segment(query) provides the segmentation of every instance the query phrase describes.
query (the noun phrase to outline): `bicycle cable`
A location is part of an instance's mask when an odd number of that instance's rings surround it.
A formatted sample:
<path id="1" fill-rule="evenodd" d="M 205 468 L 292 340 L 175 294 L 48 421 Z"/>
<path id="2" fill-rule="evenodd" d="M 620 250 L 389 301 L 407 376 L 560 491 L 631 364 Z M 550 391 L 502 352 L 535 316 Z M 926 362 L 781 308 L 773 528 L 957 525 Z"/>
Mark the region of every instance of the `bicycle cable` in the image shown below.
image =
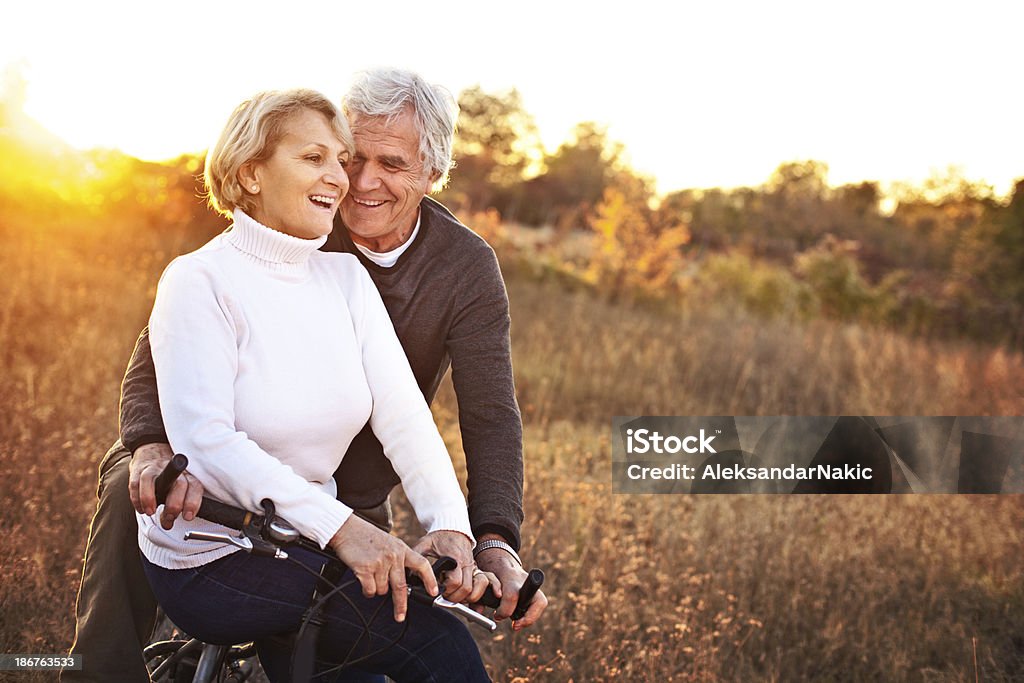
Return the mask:
<path id="1" fill-rule="evenodd" d="M 315 602 L 307 610 L 296 636 L 296 643 L 301 639 L 309 623 L 312 614 L 323 607 L 331 597 L 337 595 L 345 601 L 362 624 L 363 632 L 350 647 L 348 652 L 341 663 L 314 675 L 314 679 L 360 663 L 385 652 L 396 645 L 406 634 L 408 627 L 408 620 L 404 623 L 400 634 L 392 641 L 380 648 L 350 661 L 350 657 L 364 637 L 371 643 L 372 639 L 371 625 L 375 621 L 386 602 L 382 600 L 368 620 L 361 612 L 353 600 L 341 591 L 358 582 L 357 578 L 353 578 L 335 585 Z M 289 561 L 301 567 L 316 578 L 318 582 L 328 582 L 322 575 L 296 559 L 289 557 Z"/>

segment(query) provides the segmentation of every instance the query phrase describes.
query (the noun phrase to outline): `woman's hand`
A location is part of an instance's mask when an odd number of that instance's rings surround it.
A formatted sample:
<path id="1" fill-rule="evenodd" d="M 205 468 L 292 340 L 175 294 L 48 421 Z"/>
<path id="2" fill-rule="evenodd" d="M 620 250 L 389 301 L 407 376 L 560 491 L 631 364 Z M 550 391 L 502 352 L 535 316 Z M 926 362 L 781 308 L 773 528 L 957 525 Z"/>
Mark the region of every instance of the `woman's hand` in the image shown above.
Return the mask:
<path id="1" fill-rule="evenodd" d="M 388 534 L 353 514 L 330 540 L 329 545 L 339 558 L 351 569 L 362 586 L 364 596 L 383 595 L 390 589 L 394 606 L 395 621 L 404 622 L 407 610 L 408 593 L 405 570 L 409 569 L 420 576 L 427 591 L 435 597 L 438 593 L 438 586 L 430 564 L 423 556 L 415 552 L 399 539 Z"/>

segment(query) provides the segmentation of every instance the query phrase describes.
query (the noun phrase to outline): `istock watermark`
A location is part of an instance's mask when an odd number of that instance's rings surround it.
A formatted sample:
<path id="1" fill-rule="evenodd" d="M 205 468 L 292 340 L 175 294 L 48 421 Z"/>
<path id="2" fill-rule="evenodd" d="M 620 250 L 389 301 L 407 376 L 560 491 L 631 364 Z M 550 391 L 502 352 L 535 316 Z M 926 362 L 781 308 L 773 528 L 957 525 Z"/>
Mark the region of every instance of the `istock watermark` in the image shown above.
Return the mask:
<path id="1" fill-rule="evenodd" d="M 638 416 L 612 419 L 612 476 L 614 493 L 1024 493 L 1024 418 L 1019 416 L 997 417 L 951 416 L 802 416 L 757 417 L 735 416 Z"/>
<path id="2" fill-rule="evenodd" d="M 699 436 L 688 436 L 681 438 L 674 435 L 664 437 L 658 432 L 645 429 L 626 429 L 626 452 L 630 454 L 644 454 L 650 452 L 661 454 L 667 453 L 674 454 L 681 451 L 689 454 L 702 453 L 717 453 L 710 443 L 716 436 L 706 437 L 704 429 L 700 430 Z M 699 446 L 692 445 L 699 442 Z"/>

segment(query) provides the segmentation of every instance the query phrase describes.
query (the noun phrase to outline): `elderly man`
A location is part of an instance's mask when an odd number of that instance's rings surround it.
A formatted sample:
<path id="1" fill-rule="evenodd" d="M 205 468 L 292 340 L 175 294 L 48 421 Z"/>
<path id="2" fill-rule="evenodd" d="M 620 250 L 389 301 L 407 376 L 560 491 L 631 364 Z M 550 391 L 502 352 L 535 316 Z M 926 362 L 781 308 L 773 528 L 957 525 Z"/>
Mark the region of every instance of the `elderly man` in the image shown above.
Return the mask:
<path id="1" fill-rule="evenodd" d="M 458 108 L 446 91 L 405 70 L 375 70 L 362 75 L 342 101 L 355 139 L 356 153 L 347 169 L 351 182 L 326 249 L 354 253 L 369 272 L 381 294 L 423 394 L 429 404 L 450 364 L 459 408 L 459 420 L 467 462 L 470 518 L 479 545 L 474 549 L 462 534 L 435 535 L 414 546 L 419 552 L 450 555 L 459 560 L 459 569 L 449 577 L 445 593 L 455 601 L 478 597 L 484 587 L 473 577 L 473 562 L 498 576 L 503 600 L 496 618 L 509 618 L 526 575 L 517 555 L 522 517 L 522 473 L 521 422 L 512 380 L 507 296 L 493 250 L 427 194 L 446 182 Z M 138 558 L 134 509 L 151 514 L 156 510 L 152 481 L 171 456 L 161 420 L 148 336 L 142 333 L 122 387 L 121 439 L 101 462 L 98 508 L 91 528 L 77 610 L 77 633 L 72 652 L 84 655 L 84 670 L 62 674 L 65 681 L 147 681 L 138 645 L 149 639 L 156 608 Z M 340 499 L 383 528 L 390 528 L 389 490 L 399 481 L 368 426 L 353 441 L 336 476 Z M 187 473 L 174 487 L 165 505 L 163 523 L 168 527 L 180 513 L 191 519 L 202 496 L 202 486 Z M 513 625 L 517 630 L 533 624 L 545 609 L 547 599 L 539 592 L 525 617 Z"/>

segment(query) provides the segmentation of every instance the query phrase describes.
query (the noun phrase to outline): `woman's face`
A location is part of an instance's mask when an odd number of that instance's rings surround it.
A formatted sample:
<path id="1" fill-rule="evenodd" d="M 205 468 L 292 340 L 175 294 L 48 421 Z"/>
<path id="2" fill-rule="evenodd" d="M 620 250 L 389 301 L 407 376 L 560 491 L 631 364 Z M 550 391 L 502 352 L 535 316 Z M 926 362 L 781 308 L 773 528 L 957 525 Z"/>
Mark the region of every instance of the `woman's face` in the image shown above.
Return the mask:
<path id="1" fill-rule="evenodd" d="M 243 166 L 241 177 L 247 180 L 242 187 L 251 192 L 257 187 L 252 218 L 269 227 L 296 237 L 310 239 L 328 235 L 332 230 L 334 216 L 349 187 L 349 181 L 344 168 L 348 161 L 348 153 L 332 130 L 326 117 L 315 110 L 305 110 L 291 116 L 285 121 L 283 135 L 268 159 Z"/>

